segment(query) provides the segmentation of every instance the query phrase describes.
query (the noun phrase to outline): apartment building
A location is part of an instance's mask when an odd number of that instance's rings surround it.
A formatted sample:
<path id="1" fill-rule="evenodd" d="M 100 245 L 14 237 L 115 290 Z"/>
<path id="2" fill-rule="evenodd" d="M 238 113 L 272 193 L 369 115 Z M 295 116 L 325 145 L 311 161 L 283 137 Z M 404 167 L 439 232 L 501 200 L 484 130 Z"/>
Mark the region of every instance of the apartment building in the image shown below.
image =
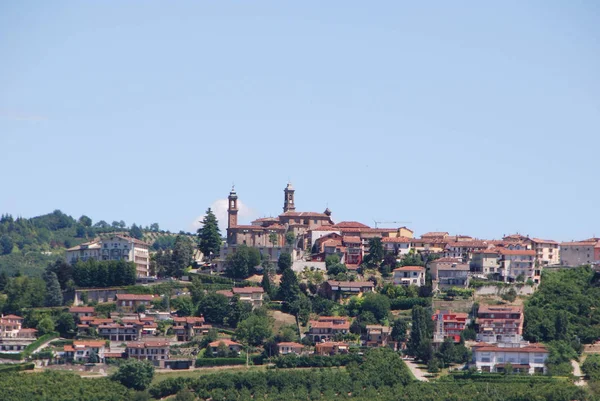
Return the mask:
<path id="1" fill-rule="evenodd" d="M 128 342 L 126 348 L 126 353 L 128 357 L 140 360 L 147 360 L 160 367 L 164 367 L 164 362 L 169 359 L 170 347 L 168 340 L 153 340 L 155 341 L 133 342 Z"/>
<path id="2" fill-rule="evenodd" d="M 476 273 L 480 273 L 486 276 L 492 274 L 498 274 L 500 271 L 500 262 L 499 251 L 496 249 L 487 249 L 485 250 L 477 250 L 472 252 L 470 263 L 469 261 L 471 271 Z"/>
<path id="3" fill-rule="evenodd" d="M 452 338 L 455 343 L 460 342 L 461 335 L 469 321 L 467 313 L 462 313 L 445 310 L 438 310 L 432 315 L 432 319 L 434 322 L 434 343 L 441 343 L 447 338 Z"/>
<path id="4" fill-rule="evenodd" d="M 385 253 L 392 253 L 400 257 L 408 254 L 412 248 L 411 238 L 405 237 L 385 237 L 381 240 Z"/>
<path id="5" fill-rule="evenodd" d="M 499 306 L 481 305 L 478 310 L 476 322 L 478 330 L 477 341 L 479 341 L 491 344 L 498 343 L 510 343 L 517 344 L 522 341 L 523 327 L 523 310 L 522 306 Z"/>
<path id="6" fill-rule="evenodd" d="M 315 347 L 315 352 L 317 355 L 328 356 L 326 355 L 344 354 L 349 352 L 349 344 L 344 342 L 332 342 L 328 341 L 328 342 L 317 343 Z"/>
<path id="7" fill-rule="evenodd" d="M 564 242 L 560 244 L 560 265 L 574 267 L 586 264 L 595 264 L 600 263 L 600 238 L 594 238 L 586 239 L 586 240 L 571 242 Z"/>
<path id="8" fill-rule="evenodd" d="M 357 281 L 353 282 L 347 281 L 341 281 L 329 280 L 322 284 L 322 291 L 326 297 L 335 300 L 347 298 L 353 296 L 361 296 L 365 293 L 373 292 L 375 287 L 374 283 L 370 281 Z"/>
<path id="9" fill-rule="evenodd" d="M 460 258 L 443 257 L 429 262 L 428 265 L 432 280 L 434 281 L 438 288 L 463 287 L 467 285 L 469 276 L 470 268 L 469 264 L 462 262 Z"/>
<path id="10" fill-rule="evenodd" d="M 251 304 L 253 308 L 257 308 L 263 306 L 263 301 L 264 291 L 262 287 L 234 287 L 231 291 L 227 290 L 220 290 L 216 292 L 230 298 L 237 295 L 240 299 L 240 301 L 245 302 Z"/>
<path id="11" fill-rule="evenodd" d="M 80 260 L 84 261 L 89 259 L 100 260 L 123 260 L 129 262 L 134 262 L 136 269 L 136 273 L 138 277 L 149 277 L 150 263 L 149 245 L 143 241 L 130 237 L 122 235 L 114 235 L 109 237 L 89 242 L 67 249 L 66 254 L 66 262 L 72 264 Z"/>
<path id="12" fill-rule="evenodd" d="M 392 328 L 388 326 L 378 325 L 366 325 L 366 335 L 365 333 L 363 344 L 368 347 L 385 347 L 389 346 L 396 350 L 396 342 L 392 341 L 391 334 Z"/>
<path id="13" fill-rule="evenodd" d="M 143 324 L 139 322 L 124 323 L 112 322 L 110 323 L 105 323 L 98 325 L 97 331 L 99 336 L 111 341 L 136 341 L 141 338 Z"/>
<path id="14" fill-rule="evenodd" d="M 116 294 L 116 307 L 118 312 L 136 312 L 141 305 L 147 308 L 151 306 L 151 302 L 154 298 L 154 295 L 138 294 Z"/>
<path id="15" fill-rule="evenodd" d="M 505 282 L 515 282 L 519 277 L 523 277 L 523 281 L 530 279 L 534 281 L 534 283 L 539 283 L 541 275 L 541 268 L 536 267 L 536 251 L 532 250 L 517 250 L 502 248 L 498 248 L 499 253 L 500 275 Z"/>
<path id="16" fill-rule="evenodd" d="M 543 374 L 547 373 L 546 361 L 550 353 L 545 346 L 541 344 L 477 344 L 472 349 L 472 364 L 481 372 L 488 372 L 501 373 L 505 371 L 509 364 L 513 372 L 517 372 L 533 374 Z"/>
<path id="17" fill-rule="evenodd" d="M 307 335 L 311 338 L 312 341 L 316 343 L 322 341 L 329 341 L 338 334 L 348 334 L 350 327 L 349 319 L 345 317 L 327 316 L 320 316 L 316 321 L 314 320 L 309 322 L 309 331 Z"/>
<path id="18" fill-rule="evenodd" d="M 560 245 L 558 242 L 551 240 L 547 240 L 536 238 L 531 239 L 532 248 L 536 253 L 536 258 L 538 262 L 541 266 L 551 266 L 560 264 Z"/>
<path id="19" fill-rule="evenodd" d="M 191 341 L 194 337 L 203 335 L 208 333 L 209 329 L 213 326 L 205 324 L 205 320 L 202 316 L 200 317 L 173 317 L 174 324 L 173 329 L 178 341 L 182 341 L 186 342 Z"/>
<path id="20" fill-rule="evenodd" d="M 404 267 L 397 268 L 393 270 L 393 283 L 396 285 L 401 285 L 405 286 L 414 285 L 419 287 L 425 285 L 425 268 L 420 266 L 402 266 Z"/>
<path id="21" fill-rule="evenodd" d="M 294 354 L 299 355 L 303 353 L 304 346 L 305 345 L 294 342 L 282 342 L 277 344 L 278 348 L 278 352 L 280 356 L 281 355 Z"/>
<path id="22" fill-rule="evenodd" d="M 107 347 L 105 341 L 93 340 L 89 341 L 79 341 L 75 340 L 72 345 L 65 345 L 63 348 L 63 352 L 62 356 L 66 361 L 88 362 L 94 353 L 97 356 L 100 363 L 104 363 Z"/>

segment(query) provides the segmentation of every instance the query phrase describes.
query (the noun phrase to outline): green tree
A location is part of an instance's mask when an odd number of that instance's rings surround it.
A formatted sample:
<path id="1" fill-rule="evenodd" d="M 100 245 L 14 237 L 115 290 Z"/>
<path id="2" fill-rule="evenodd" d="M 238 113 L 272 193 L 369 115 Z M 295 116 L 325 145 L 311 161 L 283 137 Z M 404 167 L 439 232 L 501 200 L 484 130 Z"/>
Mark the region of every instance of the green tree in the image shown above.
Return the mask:
<path id="1" fill-rule="evenodd" d="M 300 290 L 296 274 L 291 268 L 288 268 L 283 271 L 279 288 L 279 292 L 278 297 L 283 301 L 290 304 L 295 301 L 299 294 Z"/>
<path id="2" fill-rule="evenodd" d="M 76 327 L 75 320 L 72 314 L 67 312 L 63 312 L 58 316 L 56 323 L 56 329 L 62 337 L 67 337 L 72 335 L 75 331 Z"/>
<path id="3" fill-rule="evenodd" d="M 159 226 L 159 224 L 157 223 L 152 223 L 150 226 L 150 231 L 154 232 L 158 232 L 160 231 Z"/>
<path id="4" fill-rule="evenodd" d="M 282 252 L 279 257 L 278 260 L 278 267 L 280 272 L 284 272 L 287 269 L 291 269 L 293 263 L 292 262 L 292 255 L 286 252 Z"/>
<path id="5" fill-rule="evenodd" d="M 5 255 L 7 255 L 11 253 L 13 249 L 14 245 L 14 244 L 11 238 L 7 235 L 2 235 L 0 238 L 0 254 Z"/>
<path id="6" fill-rule="evenodd" d="M 88 363 L 99 363 L 100 361 L 100 359 L 97 353 L 93 350 L 91 350 L 88 357 Z"/>
<path id="7" fill-rule="evenodd" d="M 0 292 L 3 292 L 5 288 L 8 283 L 9 279 L 8 275 L 6 271 L 1 271 L 0 274 Z"/>
<path id="8" fill-rule="evenodd" d="M 295 315 L 299 322 L 305 326 L 308 322 L 309 318 L 312 311 L 312 304 L 308 297 L 304 293 L 299 293 L 292 302 L 288 305 L 288 309 L 291 314 Z"/>
<path id="9" fill-rule="evenodd" d="M 555 324 L 555 339 L 559 341 L 563 341 L 568 339 L 568 327 L 569 323 L 568 318 L 568 314 L 565 310 L 561 310 L 556 313 Z"/>
<path id="10" fill-rule="evenodd" d="M 287 231 L 285 235 L 285 240 L 287 245 L 293 246 L 295 242 L 296 238 L 295 233 L 294 235 L 293 231 Z"/>
<path id="11" fill-rule="evenodd" d="M 362 311 L 368 311 L 372 313 L 379 322 L 381 322 L 386 319 L 389 313 L 390 309 L 390 302 L 389 298 L 383 295 L 374 293 L 367 293 L 364 297 L 361 306 Z"/>
<path id="12" fill-rule="evenodd" d="M 511 287 L 506 293 L 502 294 L 501 298 L 506 301 L 511 303 L 514 302 L 517 297 L 517 293 L 515 289 Z"/>
<path id="13" fill-rule="evenodd" d="M 118 370 L 111 378 L 115 381 L 119 382 L 125 386 L 140 391 L 145 390 L 150 384 L 154 376 L 154 366 L 147 361 L 141 361 L 134 359 L 128 359 L 120 365 Z"/>
<path id="14" fill-rule="evenodd" d="M 133 224 L 129 232 L 129 234 L 130 236 L 139 240 L 141 240 L 142 239 L 144 235 L 142 229 L 134 223 Z"/>
<path id="15" fill-rule="evenodd" d="M 252 311 L 252 305 L 246 302 L 241 301 L 239 295 L 235 295 L 231 300 L 229 304 L 229 310 L 225 319 L 224 323 L 231 327 L 236 327 L 240 321 L 245 320 L 249 316 Z"/>
<path id="16" fill-rule="evenodd" d="M 395 319 L 392 326 L 391 336 L 394 341 L 399 342 L 405 342 L 407 338 L 407 335 L 408 325 L 406 321 L 402 319 Z"/>
<path id="17" fill-rule="evenodd" d="M 47 334 L 52 332 L 55 330 L 55 326 L 53 321 L 51 317 L 47 316 L 40 320 L 36 327 L 37 331 L 38 329 L 38 334 L 41 335 Z"/>
<path id="18" fill-rule="evenodd" d="M 372 265 L 378 265 L 382 260 L 384 256 L 384 252 L 382 243 L 380 238 L 371 238 L 369 241 L 369 248 L 368 263 Z"/>
<path id="19" fill-rule="evenodd" d="M 198 229 L 197 233 L 198 237 L 198 247 L 204 256 L 212 260 L 212 258 L 219 255 L 221 244 L 221 236 L 216 217 L 209 207 L 202 221 L 202 227 Z"/>
<path id="20" fill-rule="evenodd" d="M 192 401 L 196 400 L 196 398 L 191 390 L 186 389 L 185 389 L 178 391 L 174 399 L 174 401 Z"/>
<path id="21" fill-rule="evenodd" d="M 171 272 L 173 276 L 178 278 L 182 277 L 185 269 L 189 267 L 192 263 L 193 259 L 193 245 L 190 239 L 183 235 L 177 235 L 173 248 L 171 256 L 172 271 Z"/>
<path id="22" fill-rule="evenodd" d="M 63 301 L 63 297 L 58 279 L 55 273 L 50 271 L 46 271 L 43 278 L 46 284 L 46 292 L 45 305 L 50 307 L 57 306 L 61 306 Z"/>
<path id="23" fill-rule="evenodd" d="M 412 309 L 412 323 L 409 341 L 407 347 L 410 354 L 426 362 L 431 358 L 431 343 L 430 338 L 432 337 L 433 325 L 430 312 L 421 306 L 414 306 Z"/>
<path id="24" fill-rule="evenodd" d="M 274 248 L 277 244 L 278 246 L 278 236 L 275 232 L 271 232 L 269 235 L 269 241 L 272 245 Z"/>
<path id="25" fill-rule="evenodd" d="M 256 273 L 255 272 L 255 268 L 261 265 L 262 257 L 260 252 L 257 248 L 251 247 L 247 247 L 248 253 L 248 269 L 250 274 Z"/>
<path id="26" fill-rule="evenodd" d="M 267 294 L 272 297 L 274 289 L 271 280 L 271 270 L 269 262 L 266 267 L 263 264 L 263 275 L 261 283 L 261 285 L 266 294 Z"/>
<path id="27" fill-rule="evenodd" d="M 389 348 L 383 347 L 368 350 L 365 355 L 364 362 L 360 365 L 349 366 L 348 368 L 352 381 L 371 387 L 378 388 L 392 387 L 400 385 L 406 385 L 412 381 L 412 377 L 406 366 L 398 354 Z"/>
<path id="28" fill-rule="evenodd" d="M 224 320 L 229 312 L 229 299 L 224 295 L 211 292 L 202 298 L 198 307 L 198 314 L 203 315 L 208 323 L 219 324 L 223 324 Z"/>
<path id="29" fill-rule="evenodd" d="M 250 274 L 250 254 L 247 245 L 241 245 L 237 247 L 236 252 L 228 255 L 226 261 L 226 272 L 227 276 L 237 279 L 243 279 L 247 278 Z"/>
<path id="30" fill-rule="evenodd" d="M 92 219 L 85 215 L 83 215 L 78 219 L 78 223 L 85 227 L 91 227 L 92 225 Z"/>
<path id="31" fill-rule="evenodd" d="M 248 318 L 240 322 L 235 332 L 236 337 L 243 342 L 252 346 L 258 346 L 263 344 L 264 340 L 272 336 L 272 324 L 267 316 L 260 316 L 256 314 L 251 314 Z"/>

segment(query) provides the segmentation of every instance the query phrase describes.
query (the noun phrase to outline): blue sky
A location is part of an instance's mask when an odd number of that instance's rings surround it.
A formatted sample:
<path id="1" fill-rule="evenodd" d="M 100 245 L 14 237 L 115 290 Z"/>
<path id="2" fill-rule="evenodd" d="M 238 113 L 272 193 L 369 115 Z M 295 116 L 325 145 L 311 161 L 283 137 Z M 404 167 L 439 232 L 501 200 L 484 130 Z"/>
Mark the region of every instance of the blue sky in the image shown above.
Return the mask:
<path id="1" fill-rule="evenodd" d="M 297 210 L 322 211 L 329 205 L 335 220 L 407 221 L 417 234 L 434 229 L 492 239 L 514 232 L 561 240 L 580 239 L 600 234 L 598 149 L 600 140 L 600 3 L 593 1 L 412 2 L 316 1 L 122 1 L 104 2 L 25 1 L 0 3 L 0 212 L 32 217 L 58 208 L 76 217 L 85 213 L 95 220 L 118 220 L 145 225 L 158 221 L 164 229 L 187 231 L 208 206 L 226 197 L 233 181 L 245 207 L 241 220 L 281 213 L 284 187 L 289 178 L 295 187 Z"/>

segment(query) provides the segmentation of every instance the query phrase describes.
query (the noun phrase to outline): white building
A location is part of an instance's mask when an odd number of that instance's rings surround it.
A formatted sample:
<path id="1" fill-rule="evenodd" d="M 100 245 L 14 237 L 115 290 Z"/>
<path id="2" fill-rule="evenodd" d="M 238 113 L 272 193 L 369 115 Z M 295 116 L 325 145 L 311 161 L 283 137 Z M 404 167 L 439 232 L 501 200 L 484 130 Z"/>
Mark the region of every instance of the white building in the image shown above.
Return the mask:
<path id="1" fill-rule="evenodd" d="M 121 235 L 115 235 L 99 240 L 86 243 L 67 249 L 66 254 L 66 259 L 67 263 L 72 264 L 81 259 L 85 261 L 89 259 L 102 260 L 122 260 L 135 263 L 137 276 L 140 277 L 149 277 L 150 263 L 149 244 L 143 241 L 134 238 Z"/>
<path id="2" fill-rule="evenodd" d="M 574 267 L 586 264 L 591 264 L 600 262 L 600 238 L 591 238 L 582 241 L 570 242 L 564 242 L 560 244 L 560 265 Z"/>
<path id="3" fill-rule="evenodd" d="M 407 255 L 412 248 L 411 243 L 412 239 L 405 237 L 383 237 L 381 240 L 385 253 L 393 253 L 399 256 Z"/>
<path id="4" fill-rule="evenodd" d="M 547 266 L 558 265 L 560 262 L 559 243 L 555 241 L 551 240 L 545 240 L 537 238 L 532 238 L 531 241 L 533 250 L 536 251 L 536 257 L 539 263 L 543 266 Z"/>
<path id="5" fill-rule="evenodd" d="M 411 285 L 420 286 L 418 287 L 425 285 L 425 268 L 420 266 L 405 266 L 398 268 L 394 269 L 393 274 L 393 281 L 395 285 L 402 285 L 407 286 Z"/>
<path id="6" fill-rule="evenodd" d="M 547 373 L 547 369 L 545 363 L 548 357 L 549 353 L 545 346 L 541 344 L 502 344 L 486 344 L 476 345 L 473 347 L 472 362 L 476 367 L 478 371 L 485 372 L 504 372 L 509 363 L 512 368 L 513 372 L 523 372 L 531 374 L 535 373 L 540 374 Z"/>

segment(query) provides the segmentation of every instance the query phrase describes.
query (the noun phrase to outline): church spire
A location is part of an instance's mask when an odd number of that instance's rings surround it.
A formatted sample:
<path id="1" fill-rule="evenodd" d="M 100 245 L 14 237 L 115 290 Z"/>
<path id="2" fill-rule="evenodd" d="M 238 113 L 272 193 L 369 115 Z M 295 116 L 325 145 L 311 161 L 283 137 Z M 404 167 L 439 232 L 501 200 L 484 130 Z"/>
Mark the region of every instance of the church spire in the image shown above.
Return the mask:
<path id="1" fill-rule="evenodd" d="M 289 211 L 291 212 L 295 211 L 294 194 L 295 190 L 292 186 L 291 182 L 289 182 L 284 190 L 284 203 L 283 212 L 285 213 Z"/>

